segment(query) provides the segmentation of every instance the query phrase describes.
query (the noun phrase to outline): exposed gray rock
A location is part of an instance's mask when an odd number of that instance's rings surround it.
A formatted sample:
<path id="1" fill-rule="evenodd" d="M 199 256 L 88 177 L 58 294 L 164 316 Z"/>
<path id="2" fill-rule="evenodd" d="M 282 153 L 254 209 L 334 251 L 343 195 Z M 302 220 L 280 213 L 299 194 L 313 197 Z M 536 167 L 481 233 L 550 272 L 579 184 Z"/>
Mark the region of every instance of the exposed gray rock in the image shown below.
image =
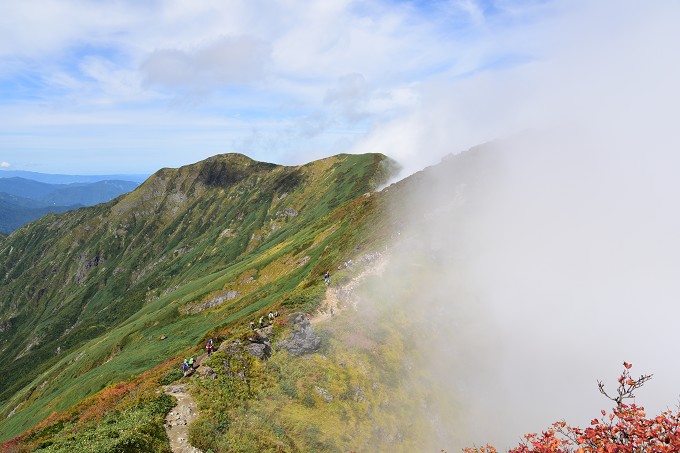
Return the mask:
<path id="1" fill-rule="evenodd" d="M 180 309 L 180 312 L 184 314 L 193 314 L 201 312 L 205 310 L 222 304 L 228 301 L 235 299 L 241 295 L 241 293 L 237 291 L 231 290 L 226 291 L 222 291 L 216 296 L 207 301 L 202 303 L 192 304 Z"/>
<path id="2" fill-rule="evenodd" d="M 356 386 L 354 389 L 354 401 L 357 402 L 361 402 L 365 401 L 365 398 L 363 390 L 361 386 Z"/>
<path id="3" fill-rule="evenodd" d="M 85 254 L 81 254 L 79 258 L 79 265 L 76 274 L 76 281 L 79 285 L 86 279 L 89 270 L 100 265 L 105 263 L 105 257 L 97 253 L 94 257 L 90 258 Z"/>
<path id="4" fill-rule="evenodd" d="M 205 366 L 201 368 L 201 372 L 203 376 L 204 377 L 210 379 L 216 379 L 217 377 L 216 373 L 214 371 L 211 367 Z"/>
<path id="5" fill-rule="evenodd" d="M 278 343 L 276 347 L 287 350 L 290 353 L 296 355 L 302 355 L 315 352 L 321 347 L 321 338 L 315 332 L 305 314 L 301 313 L 297 313 L 289 315 L 289 321 L 293 326 L 293 332 L 290 337 Z"/>
<path id="6" fill-rule="evenodd" d="M 237 353 L 241 351 L 243 343 L 238 339 L 231 342 L 224 342 L 220 344 L 218 350 L 226 353 L 227 354 L 232 355 Z"/>
<path id="7" fill-rule="evenodd" d="M 173 254 L 174 256 L 181 255 L 187 252 L 187 251 L 191 249 L 187 246 L 182 246 L 174 251 Z"/>
<path id="8" fill-rule="evenodd" d="M 248 338 L 252 343 L 245 347 L 246 352 L 259 359 L 264 360 L 271 356 L 272 349 L 271 348 L 271 342 L 269 337 L 273 332 L 272 326 L 268 326 L 252 331 Z"/>
<path id="9" fill-rule="evenodd" d="M 253 343 L 248 345 L 247 345 L 245 349 L 247 353 L 261 360 L 266 360 L 271 354 L 271 346 L 267 343 Z"/>
<path id="10" fill-rule="evenodd" d="M 4 332 L 12 328 L 12 324 L 11 319 L 8 319 L 0 323 L 0 333 L 3 332 Z"/>
<path id="11" fill-rule="evenodd" d="M 333 397 L 328 390 L 318 386 L 313 387 L 317 393 L 323 398 L 324 398 L 326 402 L 332 402 L 334 398 Z"/>
<path id="12" fill-rule="evenodd" d="M 273 334 L 273 330 L 272 326 L 267 326 L 262 328 L 256 329 L 252 331 L 249 337 L 248 336 L 249 341 L 257 343 L 267 343 L 271 342 L 269 337 Z"/>
<path id="13" fill-rule="evenodd" d="M 168 392 L 173 393 L 177 393 L 181 394 L 185 393 L 185 386 L 183 385 L 178 385 L 174 386 L 169 386 L 167 389 Z"/>

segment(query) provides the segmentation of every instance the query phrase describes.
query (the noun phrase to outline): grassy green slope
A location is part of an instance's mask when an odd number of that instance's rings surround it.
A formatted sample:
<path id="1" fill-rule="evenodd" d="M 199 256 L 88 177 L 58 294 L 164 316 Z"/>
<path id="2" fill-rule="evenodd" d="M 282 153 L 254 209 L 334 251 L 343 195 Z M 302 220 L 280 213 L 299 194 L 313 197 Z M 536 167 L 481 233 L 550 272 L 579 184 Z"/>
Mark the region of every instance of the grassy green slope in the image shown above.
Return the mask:
<path id="1" fill-rule="evenodd" d="M 198 403 L 200 417 L 190 428 L 190 442 L 208 452 L 396 451 L 439 451 L 464 430 L 459 406 L 446 375 L 456 370 L 432 374 L 431 356 L 422 352 L 449 339 L 446 333 L 456 327 L 430 313 L 422 294 L 438 284 L 440 267 L 454 264 L 432 252 L 430 240 L 442 240 L 436 235 L 424 239 L 431 217 L 453 209 L 464 215 L 486 191 L 478 189 L 494 178 L 493 155 L 481 150 L 463 154 L 371 195 L 360 195 L 288 231 L 267 226 L 255 232 L 240 259 L 181 285 L 173 292 L 147 302 L 142 309 L 109 332 L 72 351 L 15 396 L 6 407 L 19 409 L 0 426 L 4 433 L 18 433 L 50 413 L 77 405 L 49 418 L 17 439 L 2 445 L 7 451 L 167 451 L 162 417 L 171 405 L 160 391 L 160 386 L 180 379 L 177 364 L 189 354 L 197 354 L 208 335 L 219 342 L 247 341 L 247 322 L 275 306 L 280 312 L 314 309 L 325 289 L 318 275 L 331 268 L 335 287 L 352 286 L 375 262 L 333 271 L 338 263 L 390 245 L 397 255 L 408 256 L 408 267 L 387 261 L 380 274 L 366 277 L 360 287 L 363 292 L 357 311 L 347 309 L 328 322 L 315 325 L 323 338 L 322 349 L 315 354 L 296 358 L 278 349 L 268 361 L 257 360 L 243 352 L 214 354 L 206 363 L 216 372 L 216 379 L 201 378 L 200 373 L 183 380 Z M 199 305 L 226 290 L 242 292 L 240 296 L 218 307 L 193 315 L 181 315 L 178 309 Z M 471 203 L 463 204 L 426 196 L 437 192 L 454 194 L 462 186 Z M 275 325 L 273 343 L 287 335 L 286 316 L 280 316 Z M 459 328 L 470 321 L 463 310 L 456 315 Z M 414 305 L 403 305 L 403 300 L 414 300 Z M 82 398 L 101 388 L 93 397 Z"/>
<path id="2" fill-rule="evenodd" d="M 32 426 L 53 411 L 65 409 L 108 384 L 150 368 L 193 344 L 214 328 L 239 325 L 257 310 L 285 301 L 291 305 L 302 305 L 320 295 L 316 275 L 341 253 L 324 247 L 352 229 L 341 205 L 384 180 L 386 167 L 383 155 L 338 156 L 299 167 L 283 167 L 255 162 L 240 155 L 223 155 L 177 170 L 161 170 L 134 192 L 109 203 L 60 216 L 50 216 L 22 229 L 3 242 L 2 324 L 0 357 L 17 371 L 2 377 L 3 415 L 13 414 L 0 423 L 1 438 L 8 438 Z M 178 307 L 207 300 L 226 288 L 241 292 L 241 296 L 216 309 L 189 316 L 179 314 Z M 347 247 L 360 245 L 348 240 Z"/>

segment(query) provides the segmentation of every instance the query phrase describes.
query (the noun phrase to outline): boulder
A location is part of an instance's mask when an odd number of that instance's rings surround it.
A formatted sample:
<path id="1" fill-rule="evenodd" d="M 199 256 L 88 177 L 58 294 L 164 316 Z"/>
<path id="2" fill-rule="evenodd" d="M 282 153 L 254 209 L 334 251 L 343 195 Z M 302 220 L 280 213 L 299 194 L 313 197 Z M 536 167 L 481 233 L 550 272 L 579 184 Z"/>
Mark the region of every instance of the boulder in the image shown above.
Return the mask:
<path id="1" fill-rule="evenodd" d="M 248 338 L 249 341 L 256 343 L 269 343 L 270 341 L 269 337 L 273 331 L 271 327 L 272 326 L 268 326 L 263 328 L 252 331 Z"/>
<path id="2" fill-rule="evenodd" d="M 278 343 L 277 347 L 285 350 L 294 355 L 303 355 L 315 352 L 321 347 L 321 338 L 316 333 L 310 323 L 305 314 L 301 313 L 289 314 L 289 321 L 293 326 L 293 333 L 287 338 Z"/>
<path id="3" fill-rule="evenodd" d="M 232 355 L 237 353 L 241 350 L 242 346 L 242 342 L 238 339 L 231 342 L 224 342 L 220 344 L 218 350 L 226 353 L 227 354 Z"/>
<path id="4" fill-rule="evenodd" d="M 214 371 L 211 367 L 205 366 L 206 367 L 201 367 L 201 372 L 203 376 L 204 377 L 210 379 L 216 379 L 217 377 L 216 373 Z"/>
<path id="5" fill-rule="evenodd" d="M 247 353 L 261 360 L 266 360 L 271 354 L 271 348 L 268 343 L 252 343 L 247 345 L 245 349 Z"/>

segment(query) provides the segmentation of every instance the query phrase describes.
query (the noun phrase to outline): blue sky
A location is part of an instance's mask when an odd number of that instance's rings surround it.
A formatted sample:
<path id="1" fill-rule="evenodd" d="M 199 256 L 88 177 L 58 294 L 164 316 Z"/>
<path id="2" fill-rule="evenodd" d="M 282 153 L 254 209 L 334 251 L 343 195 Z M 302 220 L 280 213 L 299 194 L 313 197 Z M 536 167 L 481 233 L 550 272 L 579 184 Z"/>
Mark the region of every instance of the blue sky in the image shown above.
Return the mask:
<path id="1" fill-rule="evenodd" d="M 608 30 L 607 22 L 640 17 L 636 9 L 668 14 L 669 7 L 652 2 L 643 8 L 631 1 L 599 3 L 600 7 L 581 0 L 509 0 L 371 1 L 328 0 L 296 2 L 272 1 L 171 0 L 159 2 L 63 0 L 28 0 L 2 3 L 0 13 L 0 167 L 56 173 L 152 172 L 161 167 L 188 164 L 221 152 L 241 152 L 260 160 L 293 165 L 340 152 L 383 152 L 400 160 L 412 171 L 449 153 L 535 125 L 552 106 L 540 103 L 556 69 L 568 63 L 575 50 L 623 30 Z M 645 31 L 646 21 L 631 25 Z M 494 110 L 486 117 L 479 109 Z M 649 24 L 658 17 L 650 13 Z"/>

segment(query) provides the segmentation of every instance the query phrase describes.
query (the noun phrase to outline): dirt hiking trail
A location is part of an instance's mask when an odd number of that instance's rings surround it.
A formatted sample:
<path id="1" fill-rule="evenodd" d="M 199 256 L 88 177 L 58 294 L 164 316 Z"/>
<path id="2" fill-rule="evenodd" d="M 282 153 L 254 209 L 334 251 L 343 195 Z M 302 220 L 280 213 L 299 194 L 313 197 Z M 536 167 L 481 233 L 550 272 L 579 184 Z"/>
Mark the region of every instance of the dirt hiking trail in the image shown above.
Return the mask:
<path id="1" fill-rule="evenodd" d="M 177 405 L 166 416 L 165 428 L 170 441 L 170 447 L 174 453 L 203 453 L 202 451 L 190 445 L 188 441 L 188 427 L 192 421 L 198 417 L 195 401 L 186 390 L 185 385 L 181 384 L 177 385 L 169 385 L 164 388 L 165 393 L 174 397 L 177 399 Z"/>
<path id="2" fill-rule="evenodd" d="M 379 258 L 373 262 L 360 273 L 354 277 L 347 283 L 339 287 L 331 285 L 327 286 L 324 300 L 317 311 L 310 319 L 311 324 L 321 323 L 329 320 L 340 312 L 350 308 L 356 310 L 359 299 L 356 293 L 357 288 L 363 280 L 370 276 L 382 274 L 388 261 L 379 255 Z"/>

